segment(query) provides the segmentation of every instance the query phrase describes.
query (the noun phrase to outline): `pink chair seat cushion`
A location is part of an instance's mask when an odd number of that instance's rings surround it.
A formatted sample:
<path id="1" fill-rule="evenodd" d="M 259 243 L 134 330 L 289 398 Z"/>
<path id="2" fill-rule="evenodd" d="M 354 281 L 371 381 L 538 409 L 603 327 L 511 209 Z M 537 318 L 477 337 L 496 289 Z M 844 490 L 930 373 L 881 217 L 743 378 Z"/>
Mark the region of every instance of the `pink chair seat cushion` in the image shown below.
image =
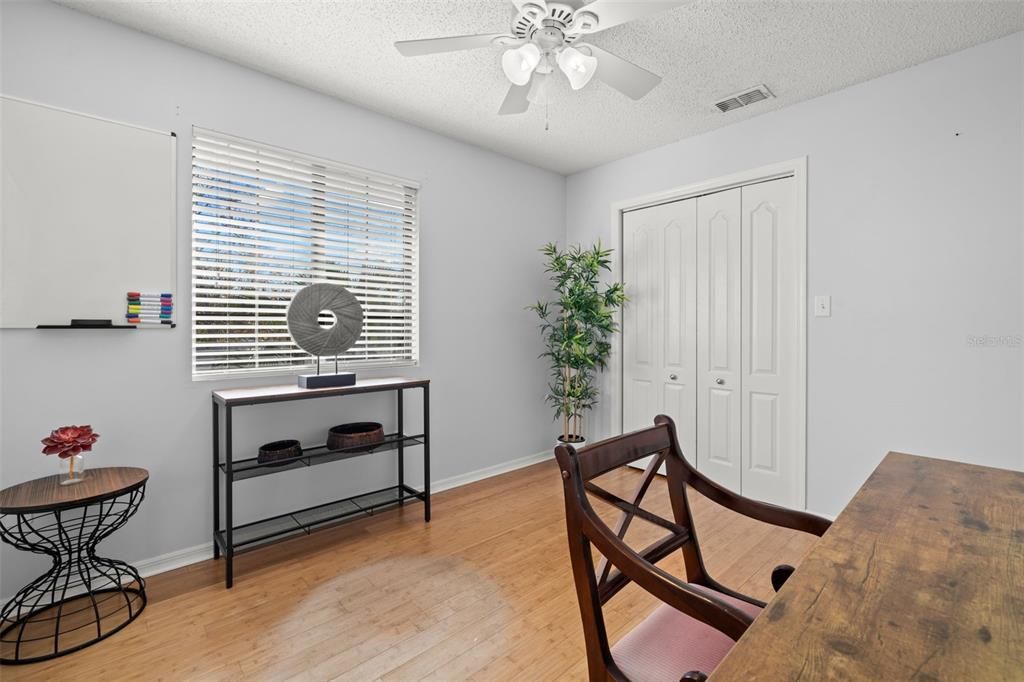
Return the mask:
<path id="1" fill-rule="evenodd" d="M 668 605 L 663 604 L 612 647 L 611 652 L 616 665 L 632 682 L 678 682 L 685 673 L 695 670 L 710 674 L 735 643 L 728 636 Z M 762 608 L 702 586 L 690 585 L 695 589 L 711 594 L 756 618 Z"/>

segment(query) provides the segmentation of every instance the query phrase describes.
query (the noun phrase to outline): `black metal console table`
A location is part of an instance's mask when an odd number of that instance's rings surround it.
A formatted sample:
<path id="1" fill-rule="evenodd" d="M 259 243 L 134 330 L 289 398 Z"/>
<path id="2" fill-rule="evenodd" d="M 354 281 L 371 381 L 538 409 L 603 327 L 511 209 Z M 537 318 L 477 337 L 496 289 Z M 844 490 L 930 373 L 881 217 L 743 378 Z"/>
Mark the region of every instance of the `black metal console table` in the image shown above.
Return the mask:
<path id="1" fill-rule="evenodd" d="M 213 455 L 214 558 L 225 557 L 225 587 L 233 586 L 233 560 L 236 549 L 282 537 L 311 532 L 314 528 L 364 515 L 411 500 L 423 500 L 425 521 L 430 522 L 430 446 L 429 423 L 429 379 L 384 378 L 360 380 L 353 386 L 316 389 L 304 389 L 294 385 L 219 390 L 212 393 Z M 365 446 L 329 450 L 326 445 L 304 448 L 302 456 L 285 462 L 259 462 L 256 457 L 234 460 L 232 445 L 232 409 L 241 406 L 384 392 L 397 393 L 397 431 L 369 449 Z M 237 526 L 233 525 L 233 486 L 236 481 L 397 449 L 397 485 Z M 404 391 L 418 388 L 423 392 L 423 433 L 407 435 L 404 428 Z M 412 446 L 423 446 L 424 483 L 422 492 L 405 484 L 404 463 L 405 448 Z M 224 527 L 221 526 L 221 478 L 224 482 Z M 221 414 L 222 410 L 224 427 L 223 459 L 221 455 Z"/>

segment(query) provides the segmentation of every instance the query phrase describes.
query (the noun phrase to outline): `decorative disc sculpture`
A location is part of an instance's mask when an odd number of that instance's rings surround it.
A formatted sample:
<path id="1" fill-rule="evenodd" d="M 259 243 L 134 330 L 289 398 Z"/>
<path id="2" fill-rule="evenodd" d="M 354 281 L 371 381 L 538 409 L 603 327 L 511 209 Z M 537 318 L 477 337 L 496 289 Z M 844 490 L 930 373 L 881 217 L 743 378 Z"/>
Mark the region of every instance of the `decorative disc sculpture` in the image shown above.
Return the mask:
<path id="1" fill-rule="evenodd" d="M 305 351 L 317 357 L 317 375 L 299 375 L 298 385 L 305 388 L 317 388 L 353 385 L 355 381 L 355 373 L 345 372 L 321 375 L 319 371 L 320 357 L 333 355 L 337 366 L 337 357 L 353 346 L 360 337 L 363 323 L 363 311 L 356 297 L 343 286 L 325 283 L 316 283 L 305 287 L 296 292 L 287 310 L 288 330 L 296 344 Z M 335 319 L 331 327 L 322 327 L 319 321 L 320 314 L 325 311 L 332 313 Z"/>

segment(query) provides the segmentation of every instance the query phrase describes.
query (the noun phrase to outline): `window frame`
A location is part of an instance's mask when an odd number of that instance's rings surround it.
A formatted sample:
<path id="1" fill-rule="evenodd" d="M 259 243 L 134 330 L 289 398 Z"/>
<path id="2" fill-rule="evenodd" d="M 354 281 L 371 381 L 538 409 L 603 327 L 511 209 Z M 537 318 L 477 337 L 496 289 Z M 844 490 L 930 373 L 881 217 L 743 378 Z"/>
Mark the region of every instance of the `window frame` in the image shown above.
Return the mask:
<path id="1" fill-rule="evenodd" d="M 420 366 L 420 233 L 421 229 L 420 202 L 421 186 L 419 182 L 405 178 L 210 129 L 193 126 L 190 153 L 190 270 L 190 369 L 192 381 L 197 382 L 281 376 L 294 376 L 298 374 L 335 371 L 335 360 L 333 356 L 320 358 L 319 369 L 315 357 L 307 355 L 306 363 L 266 368 L 234 368 L 197 372 L 197 308 L 197 284 L 196 199 L 196 180 L 195 159 L 197 138 L 207 137 L 223 143 L 235 143 L 302 162 L 325 170 L 325 174 L 331 170 L 403 186 L 413 191 L 412 238 L 407 252 L 410 256 L 411 269 L 407 271 L 411 278 L 410 293 L 412 300 L 409 318 L 411 329 L 409 337 L 411 357 L 395 360 L 374 360 L 338 361 L 337 370 L 368 370 Z M 314 197 L 309 204 L 311 215 L 315 215 L 317 203 Z M 327 279 L 314 276 L 308 283 L 323 282 L 334 283 Z M 311 252 L 317 250 L 316 241 L 310 237 Z M 254 338 L 254 343 L 258 363 L 259 343 Z M 342 273 L 346 271 L 324 269 L 323 272 Z M 254 336 L 259 323 L 258 318 L 254 323 Z M 311 188 L 316 181 L 309 180 Z"/>

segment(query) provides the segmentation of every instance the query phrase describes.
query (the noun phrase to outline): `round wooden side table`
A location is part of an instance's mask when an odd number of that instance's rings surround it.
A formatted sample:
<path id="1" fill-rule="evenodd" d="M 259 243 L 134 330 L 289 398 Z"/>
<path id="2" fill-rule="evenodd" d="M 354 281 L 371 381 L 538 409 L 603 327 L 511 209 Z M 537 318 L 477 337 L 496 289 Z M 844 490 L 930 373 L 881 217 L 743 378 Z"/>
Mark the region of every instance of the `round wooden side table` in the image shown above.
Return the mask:
<path id="1" fill-rule="evenodd" d="M 145 469 L 124 467 L 90 469 L 82 482 L 61 486 L 62 475 L 53 475 L 0 490 L 0 535 L 3 541 L 25 551 L 48 555 L 54 561 L 51 569 L 22 588 L 0 611 L 0 664 L 19 664 L 47 660 L 82 649 L 117 632 L 140 615 L 146 604 L 145 581 L 127 562 L 96 556 L 96 545 L 124 525 L 137 510 L 143 498 L 149 475 Z"/>

